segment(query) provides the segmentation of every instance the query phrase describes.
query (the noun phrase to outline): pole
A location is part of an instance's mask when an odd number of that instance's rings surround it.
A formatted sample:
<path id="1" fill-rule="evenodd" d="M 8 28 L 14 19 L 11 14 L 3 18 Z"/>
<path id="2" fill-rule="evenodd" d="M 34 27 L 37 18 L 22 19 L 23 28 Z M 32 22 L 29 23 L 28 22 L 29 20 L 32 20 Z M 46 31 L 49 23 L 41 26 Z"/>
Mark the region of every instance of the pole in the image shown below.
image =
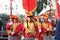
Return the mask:
<path id="1" fill-rule="evenodd" d="M 52 0 L 50 0 L 50 14 L 52 13 L 51 10 L 52 12 L 51 8 L 52 4 Z"/>
<path id="2" fill-rule="evenodd" d="M 10 15 L 12 15 L 12 0 L 10 0 Z"/>

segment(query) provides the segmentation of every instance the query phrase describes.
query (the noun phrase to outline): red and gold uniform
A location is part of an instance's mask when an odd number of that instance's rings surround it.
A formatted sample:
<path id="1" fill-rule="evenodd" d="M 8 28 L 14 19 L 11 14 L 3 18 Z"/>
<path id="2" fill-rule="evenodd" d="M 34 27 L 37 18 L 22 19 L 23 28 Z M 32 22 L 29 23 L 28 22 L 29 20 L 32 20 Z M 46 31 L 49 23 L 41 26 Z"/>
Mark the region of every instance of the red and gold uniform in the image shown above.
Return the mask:
<path id="1" fill-rule="evenodd" d="M 11 33 L 14 31 L 15 31 L 19 24 L 18 23 L 18 22 L 14 22 L 15 19 L 17 21 L 17 17 L 15 16 L 14 15 L 12 19 L 12 17 L 9 18 L 13 20 L 13 23 L 11 20 L 8 24 L 7 22 L 6 29 L 8 34 L 8 38 L 10 39 L 7 40 L 13 40 L 14 37 L 16 38 L 14 40 L 18 40 L 17 36 L 18 37 L 17 35 L 21 36 L 18 34 L 20 33 L 12 35 Z"/>
<path id="2" fill-rule="evenodd" d="M 43 32 L 47 33 L 45 32 L 49 31 L 52 31 L 52 27 L 51 23 L 47 22 L 49 23 L 44 23 L 46 22 L 42 23 L 43 28 Z"/>
<path id="3" fill-rule="evenodd" d="M 27 38 L 34 38 L 36 34 L 35 31 L 34 23 L 33 22 L 29 23 L 28 22 L 29 28 L 27 28 L 27 23 L 25 21 L 23 24 L 22 35 L 26 37 Z"/>
<path id="4" fill-rule="evenodd" d="M 42 24 L 42 29 L 43 33 L 47 33 L 48 31 L 52 31 L 52 27 L 51 22 L 48 21 L 49 16 L 46 14 L 44 14 L 44 22 Z"/>
<path id="5" fill-rule="evenodd" d="M 36 36 L 38 39 L 39 40 L 43 40 L 42 33 L 42 26 L 40 20 L 40 16 L 38 16 L 36 17 L 37 21 L 35 22 L 36 24 Z"/>
<path id="6" fill-rule="evenodd" d="M 10 20 L 9 21 L 6 25 L 6 29 L 9 37 L 10 35 L 11 37 L 11 33 L 12 29 L 11 31 L 12 26 L 11 26 L 13 22 L 13 20 L 12 22 L 13 16 L 10 16 Z"/>
<path id="7" fill-rule="evenodd" d="M 10 25 L 11 24 L 7 23 L 6 28 L 8 35 L 9 36 L 11 36 L 11 31 L 12 31 L 10 27 Z"/>
<path id="8" fill-rule="evenodd" d="M 40 22 L 37 22 L 36 26 L 37 24 L 37 32 L 36 32 L 38 40 L 43 40 L 42 33 L 42 27 L 41 29 L 42 26 Z"/>
<path id="9" fill-rule="evenodd" d="M 19 26 L 20 28 L 19 24 L 20 26 L 20 21 L 17 16 L 14 16 L 14 18 L 18 21 L 12 25 L 13 27 L 13 31 L 15 31 Z M 20 31 L 16 34 L 13 35 L 15 36 L 15 35 L 19 38 L 17 39 L 20 40 Z"/>

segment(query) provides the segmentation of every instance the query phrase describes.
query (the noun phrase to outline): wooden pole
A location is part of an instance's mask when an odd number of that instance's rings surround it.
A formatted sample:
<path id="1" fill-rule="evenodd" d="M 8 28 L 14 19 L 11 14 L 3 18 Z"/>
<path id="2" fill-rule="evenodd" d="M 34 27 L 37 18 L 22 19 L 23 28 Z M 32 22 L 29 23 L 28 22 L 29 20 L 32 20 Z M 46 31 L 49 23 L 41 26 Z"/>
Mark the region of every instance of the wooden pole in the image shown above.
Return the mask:
<path id="1" fill-rule="evenodd" d="M 51 8 L 52 4 L 52 0 L 50 0 L 50 14 L 52 13 L 51 10 L 52 12 Z"/>
<path id="2" fill-rule="evenodd" d="M 12 0 L 10 0 L 10 15 L 12 15 Z"/>

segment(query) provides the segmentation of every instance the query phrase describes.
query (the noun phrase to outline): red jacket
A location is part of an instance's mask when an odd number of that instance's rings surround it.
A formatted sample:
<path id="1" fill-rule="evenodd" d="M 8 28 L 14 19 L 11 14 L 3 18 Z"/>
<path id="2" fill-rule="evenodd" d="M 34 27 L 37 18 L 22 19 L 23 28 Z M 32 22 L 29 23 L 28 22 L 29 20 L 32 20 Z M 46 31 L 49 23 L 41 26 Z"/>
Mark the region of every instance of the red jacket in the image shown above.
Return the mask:
<path id="1" fill-rule="evenodd" d="M 15 35 L 21 31 L 22 30 L 21 25 L 22 24 L 19 24 L 14 32 L 14 36 Z"/>
<path id="2" fill-rule="evenodd" d="M 34 37 L 33 35 L 31 36 L 29 32 L 26 36 L 25 31 L 25 29 L 23 23 L 22 25 L 22 36 L 25 36 L 27 38 L 33 38 L 37 36 L 35 35 Z M 37 33 L 37 30 L 35 30 L 36 31 Z M 34 28 L 36 29 L 36 27 Z"/>
<path id="3" fill-rule="evenodd" d="M 9 23 L 6 24 L 6 28 L 8 35 L 8 36 L 12 36 L 11 33 L 10 27 Z"/>
<path id="4" fill-rule="evenodd" d="M 34 36 L 30 36 L 30 34 L 25 35 L 25 30 L 23 22 L 22 24 L 18 26 L 16 30 L 14 31 L 16 35 L 19 31 L 23 30 L 22 31 L 22 36 L 29 38 L 33 38 L 37 36 L 36 35 Z M 38 34 L 37 25 L 35 28 L 37 34 Z"/>
<path id="5" fill-rule="evenodd" d="M 6 30 L 9 30 L 10 28 L 10 26 L 8 22 L 6 25 Z"/>

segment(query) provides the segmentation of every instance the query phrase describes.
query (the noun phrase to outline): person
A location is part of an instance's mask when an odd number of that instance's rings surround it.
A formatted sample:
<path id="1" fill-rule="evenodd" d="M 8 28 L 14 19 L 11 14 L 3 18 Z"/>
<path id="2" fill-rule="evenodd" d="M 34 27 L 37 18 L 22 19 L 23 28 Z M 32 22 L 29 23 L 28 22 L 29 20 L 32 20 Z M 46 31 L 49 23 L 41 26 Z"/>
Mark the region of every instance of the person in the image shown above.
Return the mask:
<path id="1" fill-rule="evenodd" d="M 50 39 L 50 36 L 49 35 L 50 35 L 51 31 L 52 31 L 52 28 L 53 28 L 50 22 L 48 21 L 49 16 L 47 14 L 44 14 L 44 22 L 42 23 L 42 31 L 43 31 L 43 35 L 44 35 L 43 40 L 49 40 Z M 49 37 L 48 36 L 49 36 Z"/>
<path id="2" fill-rule="evenodd" d="M 20 35 L 20 33 L 18 33 L 14 35 L 13 34 L 16 29 L 17 28 L 19 24 L 18 21 L 18 17 L 16 16 L 14 16 L 13 21 L 12 30 L 11 35 L 13 36 L 13 40 L 18 40 L 18 38 Z"/>
<path id="3" fill-rule="evenodd" d="M 10 26 L 14 23 L 13 22 L 11 18 L 6 25 L 6 29 L 8 36 L 8 40 L 12 40 L 11 29 L 12 26 Z"/>
<path id="4" fill-rule="evenodd" d="M 11 19 L 10 20 L 14 21 L 9 23 L 11 24 L 8 23 L 6 26 L 7 31 L 8 35 L 8 40 L 18 40 L 18 37 L 19 33 L 18 33 L 14 35 L 13 36 L 14 30 L 16 30 L 17 27 L 19 23 L 16 21 L 18 21 L 17 16 L 15 16 Z M 8 26 L 8 24 L 9 24 L 9 25 Z M 9 35 L 10 35 L 10 36 L 9 37 Z"/>
<path id="5" fill-rule="evenodd" d="M 27 40 L 35 40 L 36 34 L 35 25 L 33 21 L 32 22 L 33 18 L 32 20 L 33 16 L 28 16 L 26 22 L 25 20 L 23 24 L 22 35 L 22 40 L 24 39 Z"/>
<path id="6" fill-rule="evenodd" d="M 11 33 L 12 35 L 17 35 L 18 34 L 17 38 L 18 37 L 18 40 L 21 40 L 20 36 L 21 37 L 21 34 L 20 34 L 22 30 L 22 28 L 21 28 L 22 25 L 18 19 L 18 24 L 15 30 Z M 19 33 L 19 34 L 18 33 Z"/>
<path id="7" fill-rule="evenodd" d="M 36 16 L 36 21 L 37 19 L 36 24 L 36 31 L 37 29 L 36 34 L 38 36 L 35 36 L 39 39 L 37 40 L 43 40 L 42 31 L 42 27 L 40 19 L 40 16 Z"/>

